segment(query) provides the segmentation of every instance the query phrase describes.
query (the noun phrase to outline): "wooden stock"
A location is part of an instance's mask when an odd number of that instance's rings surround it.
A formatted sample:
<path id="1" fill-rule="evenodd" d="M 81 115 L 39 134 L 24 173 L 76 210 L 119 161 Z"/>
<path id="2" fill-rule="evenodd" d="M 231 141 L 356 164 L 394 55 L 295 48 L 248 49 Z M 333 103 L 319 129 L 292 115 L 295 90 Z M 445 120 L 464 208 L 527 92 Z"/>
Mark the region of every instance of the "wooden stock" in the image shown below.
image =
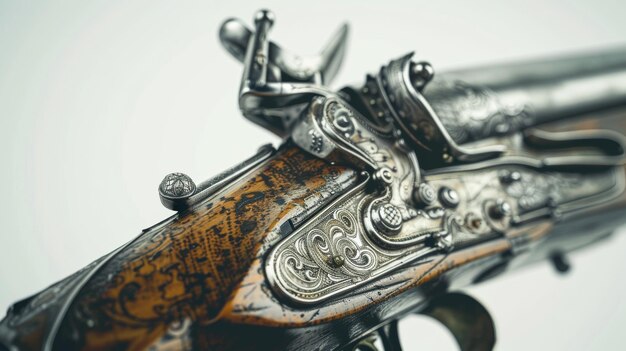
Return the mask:
<path id="1" fill-rule="evenodd" d="M 255 349 L 261 339 L 250 337 L 251 333 L 233 334 L 234 329 L 212 326 L 220 320 L 220 313 L 257 256 L 267 235 L 279 240 L 281 222 L 297 213 L 313 210 L 304 202 L 313 194 L 339 192 L 352 184 L 356 178 L 355 172 L 314 158 L 294 147 L 286 146 L 259 168 L 191 210 L 177 215 L 152 228 L 148 229 L 118 252 L 100 259 L 82 271 L 13 306 L 0 325 L 0 340 L 15 345 L 21 350 L 40 349 L 47 343 L 60 350 L 88 349 L 97 350 L 130 349 L 187 349 L 192 345 L 197 349 Z M 58 330 L 51 330 L 58 320 Z"/>
<path id="2" fill-rule="evenodd" d="M 231 350 L 334 349 L 356 339 L 364 333 L 420 306 L 429 297 L 442 289 L 470 284 L 503 261 L 511 247 L 509 240 L 498 239 L 445 254 L 436 255 L 427 261 L 408 265 L 359 293 L 312 308 L 301 308 L 285 305 L 273 295 L 266 282 L 261 263 L 269 248 L 293 230 L 289 219 L 299 215 L 311 214 L 357 183 L 357 171 L 315 158 L 287 143 L 275 155 L 239 180 L 197 206 L 147 230 L 119 250 L 98 260 L 84 269 L 39 293 L 14 305 L 0 324 L 0 344 L 13 345 L 22 350 L 50 349 L 75 350 L 151 349 L 156 350 L 200 349 Z M 625 113 L 617 112 L 611 115 L 561 124 L 551 130 L 604 129 L 626 131 Z M 554 227 L 548 221 L 518 230 L 536 241 L 549 236 Z M 626 196 L 622 196 L 594 213 L 625 209 Z M 539 249 L 532 262 L 544 258 L 552 251 Z M 556 242 L 553 248 L 569 251 L 572 247 Z M 589 243 L 597 238 L 589 236 Z"/>

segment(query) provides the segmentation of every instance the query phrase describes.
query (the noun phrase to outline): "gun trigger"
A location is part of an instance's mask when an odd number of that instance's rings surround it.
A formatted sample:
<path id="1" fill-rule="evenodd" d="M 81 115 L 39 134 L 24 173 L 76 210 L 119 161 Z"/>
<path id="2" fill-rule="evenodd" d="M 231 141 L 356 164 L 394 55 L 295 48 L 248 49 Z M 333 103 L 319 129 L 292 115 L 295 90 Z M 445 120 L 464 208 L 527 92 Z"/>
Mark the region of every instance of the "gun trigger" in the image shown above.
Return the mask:
<path id="1" fill-rule="evenodd" d="M 477 351 L 492 350 L 495 344 L 496 338 L 495 329 L 492 317 L 482 304 L 470 296 L 460 293 L 447 293 L 438 296 L 431 300 L 426 308 L 418 313 L 434 318 L 443 324 L 452 333 L 460 347 L 461 351 Z"/>

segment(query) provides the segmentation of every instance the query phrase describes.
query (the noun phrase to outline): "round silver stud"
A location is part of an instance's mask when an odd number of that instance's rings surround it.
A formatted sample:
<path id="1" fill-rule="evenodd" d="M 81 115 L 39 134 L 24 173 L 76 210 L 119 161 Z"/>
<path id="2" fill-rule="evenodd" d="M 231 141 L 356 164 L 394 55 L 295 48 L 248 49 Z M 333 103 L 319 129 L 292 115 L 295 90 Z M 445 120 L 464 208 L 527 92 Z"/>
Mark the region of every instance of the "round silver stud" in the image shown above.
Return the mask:
<path id="1" fill-rule="evenodd" d="M 383 167 L 376 171 L 373 178 L 379 181 L 384 185 L 388 185 L 392 183 L 393 181 L 393 177 L 392 172 L 389 168 L 385 167 Z"/>
<path id="2" fill-rule="evenodd" d="M 436 193 L 432 186 L 426 183 L 423 183 L 418 186 L 418 188 L 414 190 L 413 194 L 413 198 L 416 204 L 424 206 L 428 206 L 433 204 L 436 200 Z"/>
<path id="3" fill-rule="evenodd" d="M 419 90 L 423 89 L 427 83 L 431 81 L 435 73 L 433 67 L 427 62 L 421 61 L 423 62 L 411 63 L 410 72 L 410 77 L 414 87 Z"/>
<path id="4" fill-rule="evenodd" d="M 343 108 L 339 108 L 333 112 L 333 118 L 334 116 L 333 124 L 340 132 L 350 134 L 354 131 L 354 127 L 350 119 L 350 113 L 348 109 Z"/>
<path id="5" fill-rule="evenodd" d="M 159 194 L 163 197 L 170 199 L 179 199 L 186 198 L 194 194 L 196 190 L 196 186 L 192 179 L 188 176 L 182 173 L 169 173 L 163 180 L 160 184 L 159 189 Z"/>
<path id="6" fill-rule="evenodd" d="M 345 264 L 345 260 L 343 256 L 337 255 L 333 256 L 332 255 L 330 262 L 332 266 L 338 268 L 344 265 Z"/>
<path id="7" fill-rule="evenodd" d="M 372 219 L 376 228 L 387 234 L 394 234 L 400 231 L 403 222 L 402 215 L 399 209 L 394 205 L 387 203 L 374 207 L 372 211 Z"/>
<path id="8" fill-rule="evenodd" d="M 509 203 L 505 201 L 497 201 L 496 203 L 489 208 L 489 214 L 492 218 L 497 219 L 501 219 L 512 214 L 512 209 Z"/>
<path id="9" fill-rule="evenodd" d="M 515 182 L 520 181 L 522 177 L 521 173 L 517 171 L 504 170 L 500 172 L 499 177 L 500 181 L 504 184 L 511 184 Z"/>
<path id="10" fill-rule="evenodd" d="M 447 207 L 452 208 L 457 207 L 460 202 L 460 198 L 457 192 L 453 189 L 446 187 L 442 187 L 439 192 L 439 199 L 442 204 L 443 205 Z"/>

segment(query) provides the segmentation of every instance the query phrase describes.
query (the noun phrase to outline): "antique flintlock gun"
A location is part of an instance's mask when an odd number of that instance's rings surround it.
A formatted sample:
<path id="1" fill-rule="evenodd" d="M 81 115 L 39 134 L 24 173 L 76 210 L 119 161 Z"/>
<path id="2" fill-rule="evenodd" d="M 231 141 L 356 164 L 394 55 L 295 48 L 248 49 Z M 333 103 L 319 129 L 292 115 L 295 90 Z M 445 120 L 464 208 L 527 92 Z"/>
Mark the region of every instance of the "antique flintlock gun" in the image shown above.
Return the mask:
<path id="1" fill-rule="evenodd" d="M 359 86 L 334 91 L 326 87 L 338 71 L 345 49 L 348 30 L 343 26 L 318 57 L 300 57 L 287 52 L 267 37 L 274 19 L 269 11 L 259 11 L 252 30 L 236 19 L 226 20 L 219 33 L 223 45 L 245 67 L 238 99 L 244 116 L 285 139 L 280 147 L 264 146 L 253 157 L 197 186 L 187 175 L 170 173 L 158 187 L 162 203 L 177 213 L 69 277 L 12 306 L 0 324 L 0 350 L 397 350 L 401 350 L 396 322 L 410 312 L 435 317 L 452 331 L 462 350 L 489 350 L 495 343 L 494 323 L 485 309 L 473 298 L 455 291 L 530 263 L 552 259 L 559 271 L 568 269 L 563 254 L 605 238 L 625 221 L 624 137 L 615 131 L 626 131 L 626 50 L 435 74 L 429 63 L 413 60 L 413 53 L 391 61 Z"/>

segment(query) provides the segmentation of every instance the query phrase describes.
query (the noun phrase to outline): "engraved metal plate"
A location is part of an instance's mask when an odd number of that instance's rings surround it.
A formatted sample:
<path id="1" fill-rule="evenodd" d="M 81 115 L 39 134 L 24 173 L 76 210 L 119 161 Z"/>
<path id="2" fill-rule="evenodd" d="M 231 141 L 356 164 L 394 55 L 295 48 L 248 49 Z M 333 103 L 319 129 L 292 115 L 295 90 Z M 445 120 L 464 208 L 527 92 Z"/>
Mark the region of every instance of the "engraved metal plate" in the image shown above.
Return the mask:
<path id="1" fill-rule="evenodd" d="M 371 241 L 365 231 L 363 224 L 362 213 L 372 199 L 364 190 L 365 183 L 345 194 L 306 224 L 277 245 L 271 252 L 265 263 L 266 274 L 273 290 L 299 304 L 311 304 L 325 300 L 373 280 L 401 265 L 439 249 L 420 244 L 401 250 L 388 250 Z"/>

